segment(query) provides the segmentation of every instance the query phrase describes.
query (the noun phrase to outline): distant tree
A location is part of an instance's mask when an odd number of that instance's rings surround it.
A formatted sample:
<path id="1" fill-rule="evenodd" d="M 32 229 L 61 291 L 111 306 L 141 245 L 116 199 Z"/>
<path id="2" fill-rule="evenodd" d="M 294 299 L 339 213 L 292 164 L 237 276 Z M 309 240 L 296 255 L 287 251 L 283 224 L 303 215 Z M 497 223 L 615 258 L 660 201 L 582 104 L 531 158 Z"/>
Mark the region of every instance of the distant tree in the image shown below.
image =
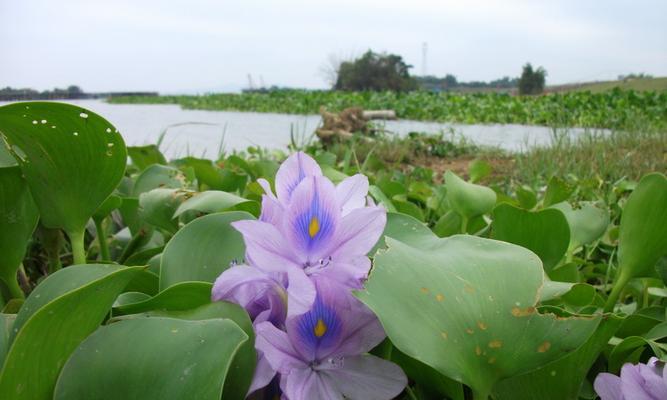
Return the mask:
<path id="1" fill-rule="evenodd" d="M 518 83 L 519 90 L 519 94 L 524 95 L 532 95 L 541 94 L 544 90 L 547 73 L 544 68 L 540 67 L 535 70 L 533 70 L 532 64 L 528 63 L 523 66 L 523 71 Z"/>
<path id="2" fill-rule="evenodd" d="M 68 94 L 72 95 L 73 96 L 78 96 L 84 93 L 83 92 L 83 91 L 79 86 L 75 85 L 70 85 L 66 90 Z"/>
<path id="3" fill-rule="evenodd" d="M 412 90 L 417 87 L 416 81 L 409 75 L 409 69 L 413 67 L 405 63 L 400 55 L 381 53 L 375 53 L 369 50 L 359 58 L 353 61 L 342 62 L 339 66 L 334 89 L 339 90 L 343 90 L 362 91 L 366 90 L 377 91 L 389 90 L 396 91 L 403 91 Z"/>

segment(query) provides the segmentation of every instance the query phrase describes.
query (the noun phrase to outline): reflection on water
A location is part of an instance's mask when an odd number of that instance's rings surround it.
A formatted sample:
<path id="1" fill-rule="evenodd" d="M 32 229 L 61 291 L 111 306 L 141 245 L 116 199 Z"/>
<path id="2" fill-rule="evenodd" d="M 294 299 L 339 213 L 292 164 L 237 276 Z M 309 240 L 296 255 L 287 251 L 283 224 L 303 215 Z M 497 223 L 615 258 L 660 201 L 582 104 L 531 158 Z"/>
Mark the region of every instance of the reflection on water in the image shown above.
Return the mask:
<path id="1" fill-rule="evenodd" d="M 188 155 L 216 159 L 222 143 L 227 151 L 244 149 L 249 146 L 284 149 L 290 142 L 290 135 L 300 138 L 309 138 L 320 122 L 320 117 L 316 115 L 307 116 L 264 113 L 189 110 L 183 110 L 177 105 L 140 105 L 130 104 L 124 105 L 110 104 L 97 100 L 82 100 L 69 102 L 91 110 L 103 116 L 118 128 L 128 145 L 139 145 L 156 143 L 162 131 L 171 125 L 161 147 L 167 158 L 182 157 Z M 412 131 L 435 133 L 452 131 L 479 145 L 494 146 L 513 151 L 521 151 L 530 146 L 551 144 L 553 134 L 552 128 L 517 125 L 469 125 L 411 121 L 388 121 L 383 123 L 386 130 L 402 135 Z M 579 135 L 584 129 L 570 129 L 566 134 Z"/>

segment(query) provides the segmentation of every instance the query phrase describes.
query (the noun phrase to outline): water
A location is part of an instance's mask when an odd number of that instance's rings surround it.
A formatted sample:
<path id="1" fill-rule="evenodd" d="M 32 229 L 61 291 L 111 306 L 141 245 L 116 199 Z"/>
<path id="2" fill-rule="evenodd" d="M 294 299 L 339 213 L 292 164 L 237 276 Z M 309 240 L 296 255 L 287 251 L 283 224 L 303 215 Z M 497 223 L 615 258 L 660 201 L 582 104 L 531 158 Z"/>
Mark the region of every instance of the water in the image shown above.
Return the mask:
<path id="1" fill-rule="evenodd" d="M 169 159 L 189 155 L 216 159 L 222 142 L 226 151 L 243 150 L 250 146 L 260 146 L 266 148 L 285 149 L 290 142 L 290 133 L 301 139 L 310 137 L 321 121 L 318 115 L 299 115 L 264 113 L 220 111 L 184 110 L 177 105 L 155 105 L 109 104 L 99 100 L 79 100 L 70 102 L 98 113 L 110 121 L 120 132 L 128 145 L 156 144 L 161 133 L 170 125 L 179 125 L 170 127 L 162 144 L 161 149 Z M 533 146 L 545 146 L 551 143 L 554 133 L 551 128 L 535 126 L 513 125 L 469 125 L 402 120 L 383 122 L 385 129 L 403 136 L 412 131 L 432 133 L 446 132 L 450 136 L 454 131 L 454 137 L 462 137 L 478 145 L 492 146 L 511 151 L 521 151 Z M 573 136 L 581 135 L 586 130 L 573 128 L 563 133 Z"/>

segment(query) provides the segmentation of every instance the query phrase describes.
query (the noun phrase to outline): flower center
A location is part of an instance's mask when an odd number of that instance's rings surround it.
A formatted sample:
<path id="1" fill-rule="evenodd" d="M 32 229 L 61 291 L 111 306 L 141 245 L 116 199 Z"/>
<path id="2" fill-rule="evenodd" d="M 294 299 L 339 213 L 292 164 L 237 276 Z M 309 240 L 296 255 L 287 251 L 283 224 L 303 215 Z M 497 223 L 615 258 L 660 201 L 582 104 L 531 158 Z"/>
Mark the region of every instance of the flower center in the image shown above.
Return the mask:
<path id="1" fill-rule="evenodd" d="M 325 334 L 327 330 L 327 326 L 326 325 L 322 319 L 318 319 L 316 324 L 313 330 L 314 335 L 318 338 L 321 338 Z"/>
<path id="2" fill-rule="evenodd" d="M 309 237 L 313 238 L 317 235 L 320 230 L 319 219 L 315 216 L 313 216 L 310 221 L 308 229 Z"/>

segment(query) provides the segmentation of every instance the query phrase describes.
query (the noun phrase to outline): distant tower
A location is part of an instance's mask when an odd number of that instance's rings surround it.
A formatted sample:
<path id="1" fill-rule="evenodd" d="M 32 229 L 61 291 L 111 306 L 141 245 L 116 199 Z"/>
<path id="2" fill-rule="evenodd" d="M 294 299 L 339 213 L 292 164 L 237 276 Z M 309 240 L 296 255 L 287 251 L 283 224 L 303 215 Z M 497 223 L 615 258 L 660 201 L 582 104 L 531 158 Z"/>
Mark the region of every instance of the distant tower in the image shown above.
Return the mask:
<path id="1" fill-rule="evenodd" d="M 422 45 L 422 76 L 426 76 L 427 74 L 427 56 L 428 46 L 426 42 L 423 42 Z"/>
<path id="2" fill-rule="evenodd" d="M 247 75 L 248 80 L 249 90 L 254 90 L 254 86 L 252 78 L 252 76 L 249 72 Z"/>

